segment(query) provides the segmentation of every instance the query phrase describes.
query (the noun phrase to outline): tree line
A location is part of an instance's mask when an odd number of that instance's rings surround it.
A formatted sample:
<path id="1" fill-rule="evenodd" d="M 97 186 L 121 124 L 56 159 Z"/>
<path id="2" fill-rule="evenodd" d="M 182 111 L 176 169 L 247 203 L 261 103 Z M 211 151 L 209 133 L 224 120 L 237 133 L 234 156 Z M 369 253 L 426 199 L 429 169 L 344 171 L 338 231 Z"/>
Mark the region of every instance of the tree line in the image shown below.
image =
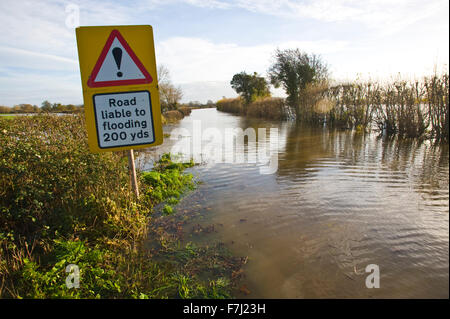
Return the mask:
<path id="1" fill-rule="evenodd" d="M 0 106 L 0 114 L 13 114 L 36 113 L 72 113 L 79 112 L 83 111 L 83 105 L 66 104 L 58 103 L 51 103 L 46 100 L 42 102 L 40 107 L 36 105 L 28 104 L 22 104 L 16 105 L 12 107 L 6 106 Z"/>
<path id="2" fill-rule="evenodd" d="M 198 101 L 190 101 L 192 102 L 182 104 L 181 100 L 183 96 L 183 92 L 179 86 L 175 86 L 171 81 L 170 77 L 170 73 L 167 67 L 161 64 L 158 68 L 158 83 L 160 96 L 161 110 L 162 113 L 173 110 L 177 110 L 181 107 L 200 108 L 214 107 L 215 103 L 211 100 L 208 100 L 207 103 L 202 103 Z M 83 111 L 83 105 L 66 104 L 58 103 L 52 103 L 45 99 L 40 106 L 29 104 L 19 104 L 12 107 L 0 105 L 0 114 L 38 113 L 42 112 L 57 113 L 71 113 L 81 111 Z"/>

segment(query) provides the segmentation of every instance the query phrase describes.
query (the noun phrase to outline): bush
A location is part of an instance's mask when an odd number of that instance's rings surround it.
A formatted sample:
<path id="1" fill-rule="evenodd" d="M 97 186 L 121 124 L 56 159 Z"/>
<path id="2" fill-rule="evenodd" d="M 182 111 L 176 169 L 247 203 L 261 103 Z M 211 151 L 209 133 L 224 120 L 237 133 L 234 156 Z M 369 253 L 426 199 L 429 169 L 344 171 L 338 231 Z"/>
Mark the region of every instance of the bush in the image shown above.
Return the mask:
<path id="1" fill-rule="evenodd" d="M 183 119 L 184 115 L 180 111 L 176 110 L 170 110 L 172 111 L 167 111 L 163 113 L 164 118 L 165 118 L 168 123 L 173 123 Z"/>
<path id="2" fill-rule="evenodd" d="M 9 121 L 0 121 L 0 187 L 2 194 L 0 198 L 2 234 L 8 234 L 16 239 L 24 237 L 29 241 L 52 240 L 58 236 L 71 237 L 83 237 L 92 232 L 104 232 L 111 214 L 117 213 L 117 207 L 127 207 L 131 205 L 128 186 L 128 174 L 126 158 L 120 153 L 110 152 L 99 154 L 93 154 L 89 152 L 83 116 L 61 116 L 39 115 L 41 116 L 19 117 Z"/>
<path id="3" fill-rule="evenodd" d="M 284 99 L 280 98 L 276 98 L 266 97 L 268 98 L 263 98 L 249 104 L 247 111 L 247 115 L 255 117 L 277 120 L 281 120 L 285 118 L 285 104 Z"/>
<path id="4" fill-rule="evenodd" d="M 66 275 L 63 268 L 69 259 L 61 257 L 59 253 L 62 243 L 78 242 L 70 247 L 77 251 L 100 245 L 106 249 L 112 246 L 121 246 L 125 249 L 133 245 L 132 240 L 137 240 L 146 229 L 146 217 L 150 212 L 150 208 L 143 207 L 134 202 L 129 186 L 127 159 L 121 152 L 110 152 L 99 154 L 89 153 L 84 117 L 76 115 L 67 116 L 39 115 L 27 117 L 19 117 L 6 121 L 0 119 L 0 223 L 2 227 L 0 231 L 0 278 L 6 281 L 9 296 L 46 297 L 65 296 L 65 292 L 60 289 L 62 283 L 57 279 Z M 102 260 L 89 259 L 92 267 L 105 266 Z M 21 281 L 17 278 L 28 278 L 30 282 Z M 37 288 L 43 281 L 47 284 Z"/>
<path id="5" fill-rule="evenodd" d="M 450 124 L 449 113 L 449 78 L 448 74 L 445 74 L 441 76 L 434 75 L 425 79 L 425 102 L 427 106 L 431 129 L 431 135 L 438 140 L 449 143 L 449 128 Z"/>
<path id="6" fill-rule="evenodd" d="M 327 114 L 328 123 L 339 127 L 370 129 L 373 125 L 379 131 L 389 135 L 396 134 L 401 137 L 412 138 L 430 137 L 442 142 L 448 142 L 449 128 L 448 74 L 428 76 L 421 81 L 407 81 L 397 80 L 384 85 L 373 82 L 362 83 L 358 82 L 338 85 L 329 88 L 325 95 L 333 106 Z"/>

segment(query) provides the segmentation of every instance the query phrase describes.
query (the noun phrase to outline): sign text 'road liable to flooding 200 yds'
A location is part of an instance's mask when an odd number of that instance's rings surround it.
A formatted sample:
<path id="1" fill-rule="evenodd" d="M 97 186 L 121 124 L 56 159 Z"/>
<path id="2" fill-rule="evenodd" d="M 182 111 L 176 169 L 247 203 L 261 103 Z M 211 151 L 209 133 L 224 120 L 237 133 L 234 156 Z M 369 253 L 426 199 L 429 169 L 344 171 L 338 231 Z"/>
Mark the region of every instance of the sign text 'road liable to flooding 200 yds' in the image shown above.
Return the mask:
<path id="1" fill-rule="evenodd" d="M 136 92 L 110 93 L 100 94 L 96 94 L 93 98 L 95 113 L 98 141 L 99 148 L 108 148 L 120 146 L 128 146 L 154 143 L 154 134 L 150 93 L 147 91 L 138 91 Z"/>

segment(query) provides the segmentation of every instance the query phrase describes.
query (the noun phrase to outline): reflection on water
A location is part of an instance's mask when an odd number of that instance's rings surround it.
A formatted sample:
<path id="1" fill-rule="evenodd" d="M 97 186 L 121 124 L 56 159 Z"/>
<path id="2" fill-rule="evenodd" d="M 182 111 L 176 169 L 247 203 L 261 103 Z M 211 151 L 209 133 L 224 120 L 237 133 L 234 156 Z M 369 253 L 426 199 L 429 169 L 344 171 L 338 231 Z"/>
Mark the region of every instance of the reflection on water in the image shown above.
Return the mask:
<path id="1" fill-rule="evenodd" d="M 202 120 L 202 128 L 254 127 L 277 127 L 279 131 L 278 170 L 274 175 L 261 175 L 256 164 L 214 164 L 197 166 L 191 170 L 203 182 L 194 195 L 181 200 L 179 210 L 194 210 L 203 212 L 202 218 L 193 223 L 219 225 L 219 231 L 204 238 L 191 238 L 191 240 L 221 240 L 236 254 L 250 257 L 246 269 L 246 285 L 252 293 L 247 296 L 237 293 L 237 297 L 264 298 L 365 298 L 369 297 L 388 298 L 448 298 L 449 284 L 448 272 L 449 226 L 449 158 L 448 145 L 434 146 L 430 142 L 387 140 L 375 136 L 317 128 L 303 127 L 294 123 L 282 123 L 244 118 L 219 112 L 214 109 L 194 111 L 178 125 L 191 130 L 193 119 Z M 376 263 L 380 268 L 380 289 L 368 289 L 365 285 L 365 266 Z M 171 141 L 165 141 L 164 145 L 149 153 L 159 153 L 170 150 Z"/>

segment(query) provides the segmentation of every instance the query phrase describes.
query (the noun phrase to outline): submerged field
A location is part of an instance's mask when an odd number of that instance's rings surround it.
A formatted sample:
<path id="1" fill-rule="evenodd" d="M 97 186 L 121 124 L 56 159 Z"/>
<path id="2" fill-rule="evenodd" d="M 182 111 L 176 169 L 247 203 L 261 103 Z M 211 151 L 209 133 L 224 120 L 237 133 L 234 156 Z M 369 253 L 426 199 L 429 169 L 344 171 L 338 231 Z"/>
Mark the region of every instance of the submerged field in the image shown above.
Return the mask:
<path id="1" fill-rule="evenodd" d="M 371 134 L 357 129 L 344 130 L 284 121 L 274 121 L 229 114 L 212 109 L 195 110 L 179 122 L 165 127 L 165 144 L 136 153 L 141 197 L 137 200 L 130 189 L 127 160 L 122 152 L 93 154 L 88 151 L 83 116 L 42 116 L 0 119 L 0 297 L 5 298 L 386 298 L 448 298 L 448 144 L 421 139 L 408 139 Z M 239 162 L 215 163 L 204 153 L 199 164 L 192 162 L 176 163 L 170 153 L 176 141 L 168 138 L 172 129 L 185 129 L 184 141 L 193 135 L 194 120 L 203 130 L 213 128 L 223 135 L 228 128 L 278 129 L 278 142 L 274 150 L 277 157 L 277 170 L 271 174 L 260 174 L 261 163 Z M 365 267 L 370 264 L 380 265 L 381 289 L 367 289 Z M 68 290 L 66 267 L 72 264 L 80 266 L 80 288 Z M 247 138 L 242 146 L 246 158 L 263 146 Z"/>
<path id="2" fill-rule="evenodd" d="M 185 131 L 180 141 L 187 141 L 196 134 L 195 127 L 200 127 L 205 135 L 207 130 L 214 129 L 225 139 L 227 129 L 234 128 L 246 129 L 253 128 L 257 135 L 254 143 L 250 137 L 244 139 L 244 145 L 236 146 L 236 150 L 224 148 L 223 157 L 228 157 L 238 150 L 244 151 L 244 161 L 215 163 L 211 145 L 222 145 L 216 140 L 214 144 L 205 136 L 202 142 L 202 164 L 188 169 L 203 182 L 198 185 L 195 193 L 179 203 L 176 209 L 194 217 L 184 227 L 185 240 L 200 244 L 215 241 L 221 242 L 236 256 L 246 256 L 248 261 L 243 267 L 245 277 L 236 296 L 244 298 L 448 298 L 449 232 L 449 161 L 448 144 L 425 140 L 383 136 L 352 130 L 337 130 L 333 128 L 285 121 L 273 121 L 229 114 L 212 109 L 197 110 L 173 127 Z M 278 159 L 276 171 L 271 174 L 261 174 L 260 168 L 268 164 L 248 162 L 247 157 L 266 145 L 258 140 L 259 128 L 278 129 L 278 140 L 273 149 Z M 380 272 L 380 289 L 368 289 L 365 284 L 366 267 L 371 264 L 379 265 Z M 172 148 L 173 140 L 168 140 L 156 150 L 163 153 Z M 147 167 L 144 160 L 141 167 Z"/>

